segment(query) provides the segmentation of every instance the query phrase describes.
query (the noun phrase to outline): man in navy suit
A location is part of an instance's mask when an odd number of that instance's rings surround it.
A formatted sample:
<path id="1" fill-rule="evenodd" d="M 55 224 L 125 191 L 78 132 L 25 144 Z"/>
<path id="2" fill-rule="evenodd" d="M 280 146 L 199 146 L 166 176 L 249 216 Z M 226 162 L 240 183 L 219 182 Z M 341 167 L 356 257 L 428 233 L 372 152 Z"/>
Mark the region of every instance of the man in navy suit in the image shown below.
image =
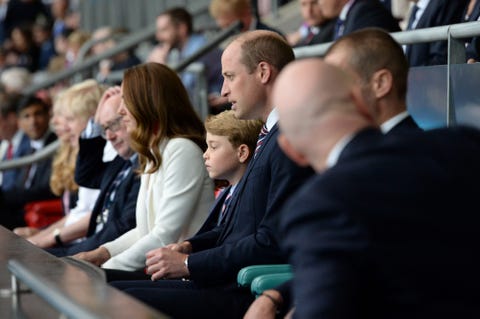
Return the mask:
<path id="1" fill-rule="evenodd" d="M 317 44 L 329 42 L 332 40 L 336 22 L 335 19 L 326 19 L 323 14 L 320 4 L 318 0 L 298 0 L 300 7 L 303 22 L 299 29 L 296 31 L 287 35 L 287 39 L 292 46 L 297 47 Z"/>
<path id="2" fill-rule="evenodd" d="M 337 18 L 335 33 L 334 31 L 334 39 L 337 39 L 342 36 L 363 28 L 370 27 L 378 27 L 390 32 L 401 31 L 397 21 L 392 15 L 391 11 L 387 10 L 378 0 L 320 0 L 320 4 L 325 17 L 330 19 Z"/>
<path id="3" fill-rule="evenodd" d="M 311 168 L 301 168 L 288 159 L 280 149 L 276 141 L 278 135 L 277 116 L 270 94 L 277 75 L 283 67 L 294 59 L 293 50 L 281 36 L 271 31 L 258 30 L 243 33 L 228 45 L 222 56 L 222 71 L 224 78 L 222 93 L 230 102 L 237 118 L 246 119 L 262 119 L 266 124 L 269 133 L 261 139 L 261 145 L 235 190 L 223 224 L 219 227 L 200 233 L 184 242 L 169 248 L 160 248 L 147 253 L 147 273 L 151 274 L 154 281 L 114 282 L 113 285 L 176 318 L 241 318 L 253 299 L 249 291 L 238 287 L 236 283 L 237 272 L 244 266 L 261 263 L 273 263 L 286 262 L 278 244 L 277 230 L 279 219 L 278 211 L 284 202 L 312 173 Z M 188 278 L 189 281 L 158 279 Z"/>
<path id="4" fill-rule="evenodd" d="M 480 52 L 479 47 L 480 49 L 479 36 L 466 40 L 467 45 L 466 46 L 466 58 L 468 63 L 474 63 L 480 61 L 480 55 L 479 57 Z M 462 15 L 463 19 L 462 22 L 471 22 L 480 20 L 480 1 L 470 0 L 464 11 Z"/>
<path id="5" fill-rule="evenodd" d="M 467 5 L 468 0 L 459 0 L 455 1 L 443 0 L 410 0 L 415 3 L 412 12 L 415 16 L 412 16 L 407 27 L 409 30 L 433 27 L 458 23 L 462 22 L 462 15 Z M 410 66 L 438 65 L 447 63 L 447 41 L 438 41 L 434 42 L 429 42 L 407 45 L 405 52 Z"/>
<path id="6" fill-rule="evenodd" d="M 371 109 L 371 113 L 377 125 L 379 125 L 384 133 L 403 133 L 404 131 L 419 130 L 418 125 L 407 111 L 406 98 L 409 66 L 401 46 L 384 30 L 377 28 L 366 28 L 346 35 L 339 39 L 330 47 L 325 56 L 325 62 L 338 66 L 352 75 L 356 80 L 356 84 L 360 87 L 366 101 Z"/>
<path id="7" fill-rule="evenodd" d="M 24 216 L 24 205 L 29 202 L 50 199 L 57 197 L 51 191 L 49 182 L 50 181 L 52 158 L 47 158 L 22 168 L 14 187 L 9 190 L 2 190 L 0 193 L 0 224 L 10 229 L 25 225 Z M 40 99 L 35 97 L 24 97 L 20 102 L 17 109 L 19 127 L 29 138 L 29 147 L 27 154 L 34 153 L 57 139 L 56 135 L 49 130 L 49 105 Z"/>
<path id="8" fill-rule="evenodd" d="M 102 244 L 118 237 L 135 226 L 135 209 L 140 183 L 140 179 L 134 171 L 137 164 L 137 156 L 130 147 L 125 126 L 117 113 L 121 100 L 118 86 L 107 90 L 99 104 L 95 119 L 95 124 L 89 123 L 79 143 L 79 150 L 75 173 L 75 180 L 80 185 L 91 188 L 100 188 L 100 193 L 92 211 L 86 240 L 69 246 L 53 248 L 46 250 L 57 256 L 73 255 L 79 252 L 95 249 Z M 106 163 L 102 161 L 103 151 L 106 141 L 109 140 L 118 154 L 112 161 Z M 123 171 L 127 161 L 132 162 L 129 169 Z M 99 137 L 100 130 L 105 138 Z"/>
<path id="9" fill-rule="evenodd" d="M 351 33 L 340 38 L 330 47 L 324 58 L 325 62 L 337 66 L 350 75 L 354 80 L 354 84 L 361 94 L 368 107 L 368 115 L 380 128 L 384 134 L 401 136 L 410 133 L 420 132 L 421 130 L 407 111 L 406 100 L 408 73 L 409 67 L 401 46 L 386 32 L 378 28 L 366 28 Z M 286 311 L 292 303 L 290 291 L 290 284 L 287 283 L 273 290 L 266 292 L 285 306 L 281 310 Z M 276 309 L 269 299 L 258 298 L 254 305 L 250 310 L 252 314 L 263 310 L 262 318 L 274 317 Z M 320 70 L 313 70 L 314 73 Z"/>
<path id="10" fill-rule="evenodd" d="M 299 164 L 312 165 L 319 174 L 300 189 L 284 206 L 281 225 L 283 244 L 294 270 L 293 293 L 297 301 L 293 316 L 302 318 L 477 318 L 480 312 L 477 300 L 480 279 L 478 275 L 479 261 L 472 253 L 477 246 L 480 217 L 470 209 L 476 204 L 476 186 L 480 173 L 480 131 L 470 128 L 441 129 L 396 136 L 382 134 L 369 115 L 365 101 L 350 78 L 340 70 L 317 59 L 309 59 L 293 63 L 282 72 L 274 89 L 274 102 L 278 108 L 282 134 L 278 141 L 287 154 Z M 299 75 L 305 80 L 299 83 Z"/>
<path id="11" fill-rule="evenodd" d="M 282 35 L 282 32 L 262 22 L 256 17 L 250 0 L 212 0 L 209 6 L 209 10 L 211 15 L 215 20 L 218 26 L 222 29 L 224 29 L 231 25 L 238 20 L 243 23 L 242 32 L 254 30 L 267 30 L 274 31 Z"/>

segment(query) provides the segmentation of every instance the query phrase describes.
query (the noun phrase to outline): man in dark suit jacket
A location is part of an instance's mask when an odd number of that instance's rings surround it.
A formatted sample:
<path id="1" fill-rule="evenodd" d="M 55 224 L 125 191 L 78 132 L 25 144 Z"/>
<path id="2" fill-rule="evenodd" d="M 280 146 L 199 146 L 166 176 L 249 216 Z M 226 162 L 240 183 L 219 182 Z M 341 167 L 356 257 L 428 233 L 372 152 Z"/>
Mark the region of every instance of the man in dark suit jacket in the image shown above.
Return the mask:
<path id="1" fill-rule="evenodd" d="M 126 128 L 117 112 L 122 100 L 117 87 L 109 89 L 104 93 L 104 97 L 98 106 L 95 124 L 90 123 L 85 132 L 91 131 L 95 132 L 102 131 L 106 139 L 111 142 L 118 154 L 112 161 L 106 163 L 102 161 L 103 152 L 106 140 L 99 136 L 95 137 L 81 138 L 79 142 L 79 150 L 75 173 L 75 180 L 81 186 L 100 189 L 100 193 L 93 209 L 86 238 L 84 241 L 69 246 L 53 248 L 46 250 L 57 256 L 73 255 L 80 252 L 96 249 L 102 244 L 118 237 L 135 226 L 135 211 L 138 192 L 141 181 L 135 172 L 137 165 L 137 156 L 130 148 Z M 124 171 L 127 162 L 131 162 L 130 168 Z M 109 198 L 115 186 L 113 198 Z"/>
<path id="2" fill-rule="evenodd" d="M 209 7 L 210 15 L 215 19 L 218 26 L 222 29 L 224 29 L 228 27 L 238 20 L 243 23 L 242 32 L 254 30 L 268 30 L 276 32 L 283 36 L 284 36 L 282 32 L 262 22 L 255 15 L 255 11 L 252 7 L 250 0 L 211 0 Z"/>
<path id="3" fill-rule="evenodd" d="M 9 190 L 0 192 L 0 224 L 10 229 L 25 225 L 24 216 L 24 205 L 29 202 L 55 198 L 56 196 L 51 192 L 49 183 L 51 174 L 52 158 L 49 157 L 45 159 L 22 168 L 15 186 Z M 35 97 L 25 97 L 20 103 L 17 110 L 20 128 L 29 138 L 30 142 L 29 149 L 27 153 L 31 154 L 49 144 L 57 139 L 56 135 L 49 130 L 49 106 L 43 101 Z"/>
<path id="4" fill-rule="evenodd" d="M 336 19 L 326 19 L 323 14 L 319 1 L 315 0 L 298 0 L 303 21 L 302 25 L 297 31 L 287 35 L 287 39 L 292 46 L 297 47 L 318 44 L 324 43 L 332 41 L 336 23 Z"/>
<path id="5" fill-rule="evenodd" d="M 253 31 L 243 33 L 226 48 L 222 57 L 222 71 L 225 77 L 222 93 L 231 102 L 236 118 L 247 119 L 263 119 L 269 131 L 234 192 L 224 223 L 220 226 L 199 234 L 180 244 L 154 250 L 147 254 L 147 273 L 152 274 L 152 280 L 158 280 L 164 278 L 189 278 L 189 281 L 175 280 L 121 282 L 112 282 L 114 286 L 123 290 L 176 318 L 205 318 L 210 317 L 241 318 L 253 298 L 249 291 L 237 287 L 236 278 L 238 270 L 245 266 L 260 263 L 271 263 L 286 262 L 278 246 L 277 228 L 280 208 L 283 203 L 312 173 L 310 168 L 300 168 L 287 158 L 279 148 L 276 139 L 279 132 L 274 108 L 269 95 L 278 72 L 288 63 L 294 59 L 293 51 L 282 37 L 272 31 Z"/>
<path id="6" fill-rule="evenodd" d="M 342 36 L 367 27 L 377 27 L 385 30 L 391 32 L 401 31 L 397 21 L 392 15 L 390 11 L 385 8 L 378 0 L 355 0 L 351 2 L 348 0 L 321 0 L 320 4 L 325 17 L 331 19 L 336 18 L 337 25 L 335 30 L 333 39 L 337 39 Z"/>
<path id="7" fill-rule="evenodd" d="M 387 32 L 377 28 L 366 28 L 351 33 L 342 37 L 331 46 L 324 57 L 325 62 L 341 68 L 352 76 L 355 81 L 355 85 L 360 92 L 367 105 L 368 116 L 381 129 L 384 134 L 400 136 L 422 131 L 408 113 L 406 105 L 406 94 L 408 73 L 409 67 L 401 47 Z M 287 311 L 292 302 L 288 283 L 266 293 L 281 301 L 285 306 L 282 310 Z M 263 309 L 267 309 L 272 317 L 275 313 L 275 306 L 270 301 L 260 297 L 250 311 L 254 312 Z M 310 72 L 320 72 L 313 68 Z"/>
<path id="8" fill-rule="evenodd" d="M 30 140 L 26 134 L 18 127 L 17 107 L 20 100 L 20 95 L 15 94 L 0 93 L 0 137 L 2 150 L 1 155 L 2 160 L 8 160 L 17 159 L 30 154 Z M 15 168 L 1 172 L 1 180 L 0 184 L 3 191 L 8 190 L 13 188 L 17 182 L 21 173 L 21 168 Z"/>
<path id="9" fill-rule="evenodd" d="M 466 58 L 468 63 L 474 63 L 480 61 L 480 48 L 479 37 L 477 36 L 466 40 L 467 45 L 466 46 Z M 480 1 L 470 0 L 468 5 L 466 6 L 464 11 L 462 15 L 463 19 L 462 22 L 469 22 L 478 21 L 480 18 Z"/>
<path id="10" fill-rule="evenodd" d="M 407 29 L 417 29 L 433 27 L 458 23 L 462 22 L 462 15 L 466 7 L 468 0 L 459 0 L 455 1 L 443 0 L 431 0 L 427 1 L 423 0 L 419 1 L 415 0 L 415 6 L 418 6 L 419 10 L 412 10 L 416 17 L 412 20 L 413 26 L 407 26 Z M 410 66 L 438 65 L 447 63 L 447 41 L 437 41 L 407 45 L 406 48 L 406 55 Z"/>
<path id="11" fill-rule="evenodd" d="M 403 133 L 404 131 L 419 130 L 418 125 L 407 111 L 406 98 L 409 67 L 401 46 L 385 31 L 378 28 L 366 28 L 346 35 L 339 39 L 330 47 L 325 56 L 325 61 L 341 68 L 351 74 L 355 79 L 371 110 L 371 114 L 384 133 Z"/>
<path id="12" fill-rule="evenodd" d="M 480 131 L 468 128 L 446 129 L 406 134 L 401 137 L 381 134 L 365 110 L 365 102 L 346 73 L 317 59 L 295 62 L 281 73 L 274 91 L 274 102 L 277 106 L 283 135 L 279 139 L 279 143 L 288 155 L 300 164 L 311 164 L 319 174 L 311 180 L 287 202 L 282 211 L 282 241 L 294 270 L 293 293 L 296 299 L 295 316 L 301 318 L 477 318 L 480 311 L 476 298 L 479 281 L 478 268 L 480 264 L 472 254 L 477 244 L 477 227 L 480 217 L 470 209 L 476 202 L 475 190 L 480 173 Z M 295 81 L 299 75 L 308 78 L 308 86 Z"/>

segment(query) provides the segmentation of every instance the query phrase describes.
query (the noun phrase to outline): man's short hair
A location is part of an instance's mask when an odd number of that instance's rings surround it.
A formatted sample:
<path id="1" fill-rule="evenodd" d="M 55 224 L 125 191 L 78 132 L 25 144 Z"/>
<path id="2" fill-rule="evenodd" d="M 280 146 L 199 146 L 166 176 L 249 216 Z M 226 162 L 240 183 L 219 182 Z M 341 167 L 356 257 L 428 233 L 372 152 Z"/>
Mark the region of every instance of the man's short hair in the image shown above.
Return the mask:
<path id="1" fill-rule="evenodd" d="M 258 30 L 241 34 L 238 39 L 242 41 L 241 44 L 242 54 L 241 61 L 247 68 L 249 72 L 253 72 L 261 61 L 266 62 L 274 67 L 280 72 L 286 65 L 295 59 L 294 53 L 291 47 L 282 36 L 275 32 L 264 30 Z"/>
<path id="2" fill-rule="evenodd" d="M 246 12 L 251 10 L 251 5 L 250 0 L 213 0 L 210 2 L 209 9 L 210 15 L 215 18 L 225 15 L 231 15 L 239 17 Z"/>
<path id="3" fill-rule="evenodd" d="M 386 69 L 390 71 L 394 80 L 394 86 L 400 99 L 406 100 L 409 65 L 402 48 L 387 32 L 379 28 L 372 27 L 356 31 L 342 37 L 333 44 L 326 53 L 326 56 L 338 50 L 343 50 L 349 53 L 349 59 L 348 63 L 355 73 L 357 73 L 364 82 L 368 83 L 375 72 L 381 69 Z"/>
<path id="4" fill-rule="evenodd" d="M 21 98 L 18 104 L 17 110 L 17 114 L 19 114 L 24 110 L 34 105 L 37 105 L 42 106 L 43 110 L 48 113 L 49 110 L 49 106 L 46 102 L 41 99 L 37 97 L 32 95 L 28 95 Z"/>
<path id="5" fill-rule="evenodd" d="M 170 17 L 172 21 L 175 25 L 184 24 L 187 26 L 187 31 L 189 35 L 193 33 L 193 20 L 191 14 L 185 9 L 181 7 L 175 7 L 168 9 L 160 14 L 160 16 L 161 16 L 165 15 Z"/>

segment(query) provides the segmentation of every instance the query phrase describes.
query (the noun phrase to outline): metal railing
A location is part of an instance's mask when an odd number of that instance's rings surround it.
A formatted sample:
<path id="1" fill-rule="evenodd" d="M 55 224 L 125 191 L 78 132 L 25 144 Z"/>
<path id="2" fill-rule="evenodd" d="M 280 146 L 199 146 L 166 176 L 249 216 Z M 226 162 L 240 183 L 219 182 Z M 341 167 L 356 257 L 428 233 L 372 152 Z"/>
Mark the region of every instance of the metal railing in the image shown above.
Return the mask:
<path id="1" fill-rule="evenodd" d="M 439 41 L 448 41 L 448 54 L 446 84 L 447 82 L 447 115 L 446 122 L 448 127 L 456 124 L 455 117 L 455 112 L 452 88 L 452 64 L 458 64 L 465 63 L 465 44 L 464 39 L 480 35 L 480 21 L 469 22 L 443 26 L 391 33 L 392 37 L 400 44 L 408 44 L 425 43 Z M 317 56 L 323 56 L 326 52 L 333 42 L 313 46 L 294 48 L 296 58 L 303 58 Z"/>
<path id="2" fill-rule="evenodd" d="M 465 62 L 465 47 L 463 39 L 480 35 L 480 21 L 475 21 L 444 26 L 391 33 L 395 40 L 401 44 L 412 44 L 448 40 L 447 87 L 447 126 L 455 125 L 455 111 L 453 103 L 451 77 L 451 65 Z M 33 93 L 39 90 L 53 85 L 58 82 L 71 77 L 77 73 L 84 71 L 94 66 L 103 59 L 110 57 L 133 47 L 143 41 L 152 37 L 155 31 L 154 25 L 124 38 L 115 48 L 110 49 L 103 53 L 87 59 L 81 64 L 59 73 L 55 75 L 41 84 L 32 86 L 26 89 L 24 93 Z M 240 22 L 237 23 L 219 34 L 204 47 L 191 57 L 173 68 L 180 71 L 204 54 L 233 34 L 239 31 L 240 27 Z M 29 159 L 0 162 L 0 171 L 23 166 L 52 154 L 58 145 L 58 141 L 50 147 L 43 149 L 27 158 Z M 296 58 L 303 58 L 317 56 L 323 56 L 333 42 L 311 46 L 295 48 L 294 51 Z"/>
<path id="3" fill-rule="evenodd" d="M 53 85 L 58 82 L 69 78 L 80 72 L 88 70 L 95 66 L 103 59 L 108 58 L 133 47 L 154 35 L 155 29 L 151 27 L 133 34 L 124 38 L 117 46 L 104 52 L 104 53 L 88 58 L 82 63 L 71 68 L 56 74 L 42 83 L 28 87 L 23 93 L 26 94 L 32 94 L 40 90 Z M 242 23 L 238 21 L 216 35 L 206 44 L 191 56 L 177 65 L 171 67 L 178 72 L 183 70 L 231 36 L 239 32 L 242 27 Z M 32 163 L 53 155 L 59 145 L 58 141 L 55 142 L 27 157 L 22 158 L 9 161 L 0 162 L 0 171 L 21 167 Z M 200 76 L 198 91 L 200 102 L 200 116 L 204 116 L 209 106 L 205 104 L 207 98 L 205 78 Z M 190 70 L 200 75 L 203 74 L 204 70 L 193 65 Z"/>

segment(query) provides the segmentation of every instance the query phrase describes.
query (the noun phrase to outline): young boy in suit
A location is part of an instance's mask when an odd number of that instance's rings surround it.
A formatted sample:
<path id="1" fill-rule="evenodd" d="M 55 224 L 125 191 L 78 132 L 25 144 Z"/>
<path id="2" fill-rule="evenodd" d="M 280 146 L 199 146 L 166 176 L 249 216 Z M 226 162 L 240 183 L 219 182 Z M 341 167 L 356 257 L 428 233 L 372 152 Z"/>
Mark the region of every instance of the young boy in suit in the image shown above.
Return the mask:
<path id="1" fill-rule="evenodd" d="M 234 112 L 230 110 L 208 117 L 205 122 L 207 149 L 203 155 L 207 171 L 212 179 L 228 182 L 228 186 L 218 195 L 209 217 L 209 222 L 216 222 L 217 225 L 223 222 L 228 206 L 229 201 L 237 183 L 238 183 L 246 170 L 248 164 L 254 153 L 259 132 L 263 124 L 261 120 L 242 120 L 238 119 L 234 116 Z"/>

